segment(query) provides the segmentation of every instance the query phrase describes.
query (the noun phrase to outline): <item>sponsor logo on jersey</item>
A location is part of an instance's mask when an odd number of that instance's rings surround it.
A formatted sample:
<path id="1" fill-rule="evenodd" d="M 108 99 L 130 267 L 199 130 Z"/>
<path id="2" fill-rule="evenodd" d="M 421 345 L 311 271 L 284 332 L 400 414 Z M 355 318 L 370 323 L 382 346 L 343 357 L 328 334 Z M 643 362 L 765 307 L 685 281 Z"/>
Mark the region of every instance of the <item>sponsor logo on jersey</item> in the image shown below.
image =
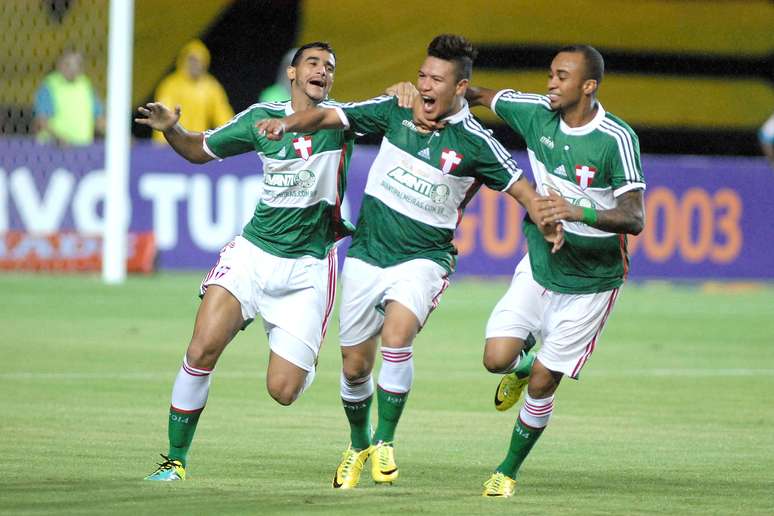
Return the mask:
<path id="1" fill-rule="evenodd" d="M 418 152 L 418 156 L 426 160 L 430 160 L 430 153 L 429 148 L 424 148 Z"/>
<path id="2" fill-rule="evenodd" d="M 440 160 L 442 173 L 447 174 L 453 172 L 459 165 L 462 161 L 463 155 L 458 153 L 452 149 L 444 148 L 441 154 Z"/>
<path id="3" fill-rule="evenodd" d="M 550 149 L 553 149 L 555 145 L 553 141 L 550 137 L 546 136 L 541 136 L 540 138 L 540 142 L 544 145 Z"/>
<path id="4" fill-rule="evenodd" d="M 297 156 L 307 161 L 312 154 L 312 136 L 302 136 L 297 138 L 293 139 L 293 145 Z"/>
<path id="5" fill-rule="evenodd" d="M 437 204 L 442 204 L 447 200 L 451 192 L 449 187 L 444 184 L 434 184 L 424 179 L 419 177 L 404 169 L 400 168 L 396 168 L 388 172 L 387 176 L 396 182 L 417 193 L 430 199 Z"/>
<path id="6" fill-rule="evenodd" d="M 312 171 L 303 169 L 297 172 L 286 173 L 278 172 L 266 172 L 264 178 L 265 185 L 279 187 L 287 187 L 298 186 L 307 189 L 313 187 L 315 183 L 315 176 Z"/>
<path id="7" fill-rule="evenodd" d="M 585 196 L 579 197 L 574 196 L 567 191 L 563 191 L 557 188 L 550 182 L 543 182 L 542 187 L 546 193 L 553 191 L 557 195 L 563 197 L 569 204 L 583 208 L 587 207 L 599 209 L 596 203 L 590 198 Z"/>
<path id="8" fill-rule="evenodd" d="M 568 178 L 564 165 L 560 165 L 560 166 L 554 169 L 553 174 L 563 177 Z"/>
<path id="9" fill-rule="evenodd" d="M 577 182 L 581 189 L 585 189 L 589 187 L 592 182 L 597 170 L 595 167 L 588 165 L 575 165 L 575 170 Z"/>

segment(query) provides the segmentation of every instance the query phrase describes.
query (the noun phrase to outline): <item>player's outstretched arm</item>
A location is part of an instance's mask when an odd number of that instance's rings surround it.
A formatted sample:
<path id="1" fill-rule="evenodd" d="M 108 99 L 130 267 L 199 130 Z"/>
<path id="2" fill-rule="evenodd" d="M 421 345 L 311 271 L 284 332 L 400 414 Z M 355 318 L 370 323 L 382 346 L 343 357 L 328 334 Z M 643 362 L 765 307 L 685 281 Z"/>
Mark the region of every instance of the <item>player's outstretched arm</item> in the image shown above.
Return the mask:
<path id="1" fill-rule="evenodd" d="M 411 108 L 414 104 L 414 102 L 419 95 L 418 91 L 413 83 L 406 81 L 391 85 L 385 89 L 385 94 L 397 97 L 399 107 L 404 108 Z"/>
<path id="2" fill-rule="evenodd" d="M 173 112 L 163 104 L 152 102 L 138 108 L 139 117 L 135 118 L 136 123 L 150 127 L 163 133 L 167 141 L 174 150 L 188 161 L 194 163 L 204 163 L 214 159 L 204 151 L 203 142 L 204 134 L 199 132 L 189 132 L 179 124 L 181 109 L 178 105 Z"/>
<path id="3" fill-rule="evenodd" d="M 492 101 L 497 94 L 497 90 L 494 90 L 482 87 L 468 86 L 465 97 L 468 102 L 470 107 L 482 106 L 490 109 Z"/>
<path id="4" fill-rule="evenodd" d="M 617 204 L 615 208 L 607 210 L 597 210 L 571 205 L 562 197 L 551 190 L 548 196 L 537 199 L 539 218 L 545 223 L 555 223 L 561 220 L 582 222 L 594 228 L 613 233 L 638 235 L 642 230 L 645 222 L 645 215 L 643 199 L 643 191 L 638 189 L 626 192 L 617 198 Z"/>
<path id="5" fill-rule="evenodd" d="M 538 208 L 539 206 L 538 201 L 543 198 L 536 192 L 528 180 L 523 175 L 510 186 L 507 192 L 510 195 L 526 209 L 531 219 L 538 227 L 544 236 L 545 240 L 553 244 L 551 252 L 555 253 L 564 245 L 564 233 L 562 223 L 556 221 L 548 223 L 542 221 Z"/>
<path id="6" fill-rule="evenodd" d="M 331 129 L 346 128 L 345 121 L 341 117 L 336 109 L 330 108 L 321 108 L 318 107 L 297 112 L 289 116 L 282 118 L 265 119 L 258 122 L 256 126 L 260 134 L 265 134 L 268 139 L 273 140 L 280 140 L 285 133 L 290 132 L 312 132 L 321 129 Z"/>

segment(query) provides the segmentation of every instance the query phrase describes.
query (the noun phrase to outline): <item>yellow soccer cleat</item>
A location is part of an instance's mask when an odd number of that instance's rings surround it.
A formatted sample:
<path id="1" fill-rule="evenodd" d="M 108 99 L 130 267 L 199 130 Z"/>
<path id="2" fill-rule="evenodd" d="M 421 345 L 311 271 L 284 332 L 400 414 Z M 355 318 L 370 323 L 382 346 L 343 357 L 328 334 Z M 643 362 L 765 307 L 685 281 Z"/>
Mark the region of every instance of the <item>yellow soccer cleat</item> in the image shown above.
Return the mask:
<path id="1" fill-rule="evenodd" d="M 500 472 L 496 472 L 483 484 L 484 490 L 481 496 L 488 497 L 512 497 L 515 491 L 516 481 Z"/>
<path id="2" fill-rule="evenodd" d="M 161 454 L 164 461 L 158 464 L 158 468 L 151 474 L 144 478 L 145 480 L 158 481 L 172 481 L 185 480 L 185 468 L 180 460 L 171 459 L 165 455 Z"/>
<path id="3" fill-rule="evenodd" d="M 505 411 L 511 408 L 518 402 L 525 387 L 529 382 L 529 377 L 519 378 L 516 373 L 509 373 L 501 378 L 495 393 L 494 404 L 497 411 Z"/>
<path id="4" fill-rule="evenodd" d="M 399 475 L 399 471 L 394 458 L 394 449 L 393 444 L 380 441 L 371 447 L 371 467 L 372 477 L 375 483 L 391 483 L 397 479 Z"/>
<path id="5" fill-rule="evenodd" d="M 366 461 L 369 456 L 371 448 L 370 447 L 360 451 L 355 450 L 350 446 L 344 452 L 340 463 L 335 472 L 332 484 L 334 489 L 349 489 L 354 488 L 358 485 L 362 470 Z"/>

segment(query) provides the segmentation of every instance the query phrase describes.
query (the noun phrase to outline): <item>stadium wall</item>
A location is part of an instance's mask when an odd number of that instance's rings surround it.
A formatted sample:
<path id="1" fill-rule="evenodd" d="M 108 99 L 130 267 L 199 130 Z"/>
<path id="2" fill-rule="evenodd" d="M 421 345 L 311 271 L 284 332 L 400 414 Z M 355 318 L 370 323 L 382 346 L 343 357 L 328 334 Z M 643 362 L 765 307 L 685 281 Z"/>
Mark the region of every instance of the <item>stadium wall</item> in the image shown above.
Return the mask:
<path id="1" fill-rule="evenodd" d="M 774 279 L 774 257 L 769 249 L 771 233 L 767 222 L 774 220 L 774 176 L 763 158 L 743 158 L 645 155 L 642 162 L 648 184 L 646 203 L 648 221 L 644 233 L 630 241 L 632 278 L 695 279 Z M 168 148 L 141 143 L 132 148 L 130 191 L 131 199 L 130 228 L 134 233 L 153 231 L 158 251 L 158 268 L 168 270 L 210 268 L 219 249 L 238 233 L 252 214 L 262 187 L 261 160 L 248 154 L 201 166 L 188 164 Z M 64 149 L 38 145 L 27 139 L 1 139 L 0 144 L 0 234 L 12 231 L 42 234 L 74 230 L 83 234 L 97 234 L 101 230 L 104 211 L 104 156 L 102 146 Z M 456 239 L 460 254 L 458 273 L 477 275 L 510 275 L 518 258 L 526 251 L 520 227 L 521 209 L 511 198 L 484 188 L 468 207 Z M 356 220 L 369 168 L 378 148 L 359 145 L 353 155 L 344 210 L 347 217 Z M 28 251 L 0 243 L 0 260 Z M 514 158 L 528 170 L 527 155 L 517 152 Z"/>

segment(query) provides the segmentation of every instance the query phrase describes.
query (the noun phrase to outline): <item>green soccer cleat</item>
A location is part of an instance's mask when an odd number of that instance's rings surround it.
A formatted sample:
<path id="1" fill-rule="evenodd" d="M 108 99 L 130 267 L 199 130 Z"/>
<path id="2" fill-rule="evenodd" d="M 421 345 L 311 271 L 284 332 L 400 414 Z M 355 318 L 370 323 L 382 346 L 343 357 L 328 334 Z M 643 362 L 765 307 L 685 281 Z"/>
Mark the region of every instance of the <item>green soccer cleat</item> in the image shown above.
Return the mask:
<path id="1" fill-rule="evenodd" d="M 481 496 L 488 497 L 512 497 L 515 491 L 516 481 L 500 472 L 496 472 L 483 484 L 484 490 Z"/>
<path id="2" fill-rule="evenodd" d="M 158 481 L 175 481 L 184 480 L 186 474 L 184 466 L 180 460 L 172 459 L 163 454 L 161 454 L 164 461 L 158 464 L 156 471 L 146 477 L 145 480 Z"/>
<path id="3" fill-rule="evenodd" d="M 332 485 L 334 489 L 351 489 L 357 486 L 365 463 L 369 456 L 371 447 L 359 451 L 352 449 L 351 444 L 345 451 L 342 456 L 342 460 L 337 468 L 333 478 Z"/>
<path id="4" fill-rule="evenodd" d="M 371 470 L 374 483 L 391 483 L 397 479 L 399 475 L 399 471 L 394 459 L 394 448 L 392 442 L 387 443 L 381 441 L 371 447 Z"/>

